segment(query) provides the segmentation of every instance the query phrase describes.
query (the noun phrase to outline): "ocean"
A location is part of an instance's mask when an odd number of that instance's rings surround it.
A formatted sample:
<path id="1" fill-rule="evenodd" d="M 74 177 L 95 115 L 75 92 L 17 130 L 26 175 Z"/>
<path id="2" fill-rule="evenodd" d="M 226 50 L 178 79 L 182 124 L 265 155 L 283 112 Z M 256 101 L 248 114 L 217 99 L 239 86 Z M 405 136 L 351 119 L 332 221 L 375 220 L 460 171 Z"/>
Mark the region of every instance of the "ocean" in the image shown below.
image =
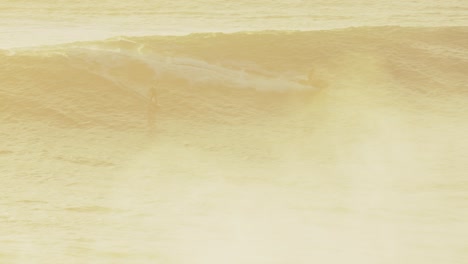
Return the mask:
<path id="1" fill-rule="evenodd" d="M 468 26 L 468 2 L 463 0 L 448 0 L 444 1 L 430 0 L 397 1 L 379 0 L 330 1 L 318 0 L 266 0 L 254 1 L 202 0 L 189 1 L 181 0 L 142 0 L 128 1 L 106 0 L 97 1 L 83 0 L 73 2 L 67 1 L 38 0 L 34 1 L 24 0 L 3 0 L 0 4 L 1 23 L 0 28 L 0 48 L 8 48 L 24 46 L 54 44 L 85 40 L 99 40 L 110 37 L 123 36 L 180 35 L 204 32 L 228 32 L 274 30 L 322 30 L 338 28 L 373 26 L 439 27 L 444 26 Z"/>
<path id="2" fill-rule="evenodd" d="M 468 262 L 468 183 L 467 176 L 468 162 L 468 1 L 277 1 L 236 2 L 216 0 L 190 1 L 46 1 L 5 0 L 0 5 L 0 263 L 266 263 L 455 264 Z"/>

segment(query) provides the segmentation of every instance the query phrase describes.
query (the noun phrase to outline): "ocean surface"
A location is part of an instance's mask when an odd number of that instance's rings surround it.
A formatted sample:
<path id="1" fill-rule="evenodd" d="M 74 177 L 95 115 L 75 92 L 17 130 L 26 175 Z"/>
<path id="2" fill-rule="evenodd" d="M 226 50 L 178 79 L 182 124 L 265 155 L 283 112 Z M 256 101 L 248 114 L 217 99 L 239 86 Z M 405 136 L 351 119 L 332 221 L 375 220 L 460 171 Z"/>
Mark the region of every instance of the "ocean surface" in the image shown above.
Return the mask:
<path id="1" fill-rule="evenodd" d="M 0 2 L 0 263 L 116 263 L 273 264 L 348 263 L 371 264 L 464 264 L 468 262 L 468 1 L 257 1 L 253 2 L 211 1 L 49 1 L 5 1 Z"/>
<path id="2" fill-rule="evenodd" d="M 117 36 L 182 35 L 197 32 L 228 32 L 274 30 L 317 30 L 369 26 L 386 26 L 390 25 L 418 27 L 435 26 L 468 26 L 468 0 L 412 0 L 408 1 L 366 0 L 341 1 L 337 0 L 259 0 L 255 1 L 205 0 L 136 0 L 132 1 L 102 0 L 98 1 L 90 0 L 71 1 L 55 0 L 1 0 L 0 5 L 0 48 L 62 43 L 80 40 L 97 40 Z"/>

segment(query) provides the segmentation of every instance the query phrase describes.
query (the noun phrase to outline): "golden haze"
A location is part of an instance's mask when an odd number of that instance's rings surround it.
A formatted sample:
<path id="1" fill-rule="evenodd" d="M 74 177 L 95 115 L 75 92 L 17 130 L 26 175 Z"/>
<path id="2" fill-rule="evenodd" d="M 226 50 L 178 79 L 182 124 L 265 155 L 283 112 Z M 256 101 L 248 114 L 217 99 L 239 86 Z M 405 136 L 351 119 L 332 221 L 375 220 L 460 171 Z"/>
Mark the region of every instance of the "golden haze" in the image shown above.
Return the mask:
<path id="1" fill-rule="evenodd" d="M 0 50 L 0 198 L 0 263 L 292 263 L 429 264 L 467 262 L 467 196 L 468 98 L 466 76 L 468 65 L 468 30 L 464 27 L 397 27 L 389 26 L 310 31 L 263 31 L 231 33 L 206 33 L 183 36 L 116 37 L 104 40 Z"/>

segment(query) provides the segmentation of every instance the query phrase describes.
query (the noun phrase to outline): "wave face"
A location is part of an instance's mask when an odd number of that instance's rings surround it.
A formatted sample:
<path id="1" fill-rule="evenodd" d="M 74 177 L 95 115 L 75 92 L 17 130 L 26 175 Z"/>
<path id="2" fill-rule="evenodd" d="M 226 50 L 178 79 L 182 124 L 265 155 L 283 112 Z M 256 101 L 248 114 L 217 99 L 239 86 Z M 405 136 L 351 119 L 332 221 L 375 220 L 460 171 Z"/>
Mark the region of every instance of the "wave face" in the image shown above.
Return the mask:
<path id="1" fill-rule="evenodd" d="M 314 107 L 313 101 L 322 93 L 354 92 L 359 102 L 386 101 L 396 107 L 414 108 L 419 107 L 436 110 L 459 112 L 466 94 L 466 79 L 468 29 L 464 28 L 409 28 L 385 27 L 309 32 L 252 32 L 229 34 L 196 34 L 179 37 L 167 37 L 161 36 L 132 38 L 118 37 L 104 41 L 76 43 L 27 49 L 5 50 L 1 55 L 2 100 L 8 111 L 3 111 L 16 117 L 23 116 L 38 120 L 52 117 L 61 124 L 75 125 L 90 122 L 96 125 L 115 123 L 124 128 L 142 125 L 150 87 L 156 88 L 161 101 L 161 116 L 196 114 L 202 119 L 219 113 L 219 120 L 225 120 L 224 114 L 216 112 L 231 110 L 230 115 L 239 117 L 243 114 L 262 113 L 266 115 L 284 113 L 284 107 Z M 297 102 L 286 98 L 301 98 Z M 375 96 L 371 101 L 367 96 Z"/>
<path id="2" fill-rule="evenodd" d="M 370 27 L 308 32 L 282 31 L 195 34 L 183 36 L 116 37 L 106 40 L 0 51 L 0 133 L 5 140 L 0 143 L 0 157 L 4 186 L 20 186 L 12 189 L 2 188 L 2 197 L 13 204 L 17 215 L 0 214 L 0 229 L 14 231 L 1 243 L 0 258 L 14 263 L 33 258 L 48 263 L 78 259 L 88 262 L 110 261 L 114 263 L 148 263 L 157 260 L 163 263 L 220 263 L 225 256 L 237 263 L 341 263 L 352 260 L 363 263 L 466 263 L 466 245 L 463 240 L 466 199 L 468 85 L 468 27 L 426 28 Z M 29 213 L 36 210 L 48 211 L 48 216 Z M 51 259 L 60 250 L 64 258 Z"/>

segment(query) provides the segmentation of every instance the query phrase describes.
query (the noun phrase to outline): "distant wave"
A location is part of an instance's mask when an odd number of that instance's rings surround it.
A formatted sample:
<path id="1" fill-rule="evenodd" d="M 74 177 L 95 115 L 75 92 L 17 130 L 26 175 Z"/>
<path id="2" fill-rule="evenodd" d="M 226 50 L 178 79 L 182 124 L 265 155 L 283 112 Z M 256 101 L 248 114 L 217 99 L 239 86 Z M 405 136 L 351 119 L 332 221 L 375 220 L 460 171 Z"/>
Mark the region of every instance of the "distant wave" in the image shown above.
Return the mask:
<path id="1" fill-rule="evenodd" d="M 380 27 L 368 27 L 332 30 L 300 32 L 290 31 L 241 32 L 232 34 L 206 33 L 176 36 L 117 37 L 106 40 L 0 51 L 0 102 L 8 119 L 27 118 L 38 120 L 46 119 L 62 125 L 115 125 L 127 127 L 143 127 L 149 89 L 153 87 L 157 90 L 167 115 L 184 118 L 195 113 L 206 118 L 212 113 L 221 116 L 234 116 L 238 114 L 263 115 L 278 113 L 300 101 L 314 100 L 314 96 L 324 90 L 350 89 L 376 92 L 381 97 L 395 96 L 403 101 L 415 98 L 418 103 L 430 105 L 439 97 L 454 98 L 468 94 L 466 75 L 468 64 L 468 27 L 420 28 Z M 456 109 L 448 104 L 443 104 L 445 110 Z"/>

